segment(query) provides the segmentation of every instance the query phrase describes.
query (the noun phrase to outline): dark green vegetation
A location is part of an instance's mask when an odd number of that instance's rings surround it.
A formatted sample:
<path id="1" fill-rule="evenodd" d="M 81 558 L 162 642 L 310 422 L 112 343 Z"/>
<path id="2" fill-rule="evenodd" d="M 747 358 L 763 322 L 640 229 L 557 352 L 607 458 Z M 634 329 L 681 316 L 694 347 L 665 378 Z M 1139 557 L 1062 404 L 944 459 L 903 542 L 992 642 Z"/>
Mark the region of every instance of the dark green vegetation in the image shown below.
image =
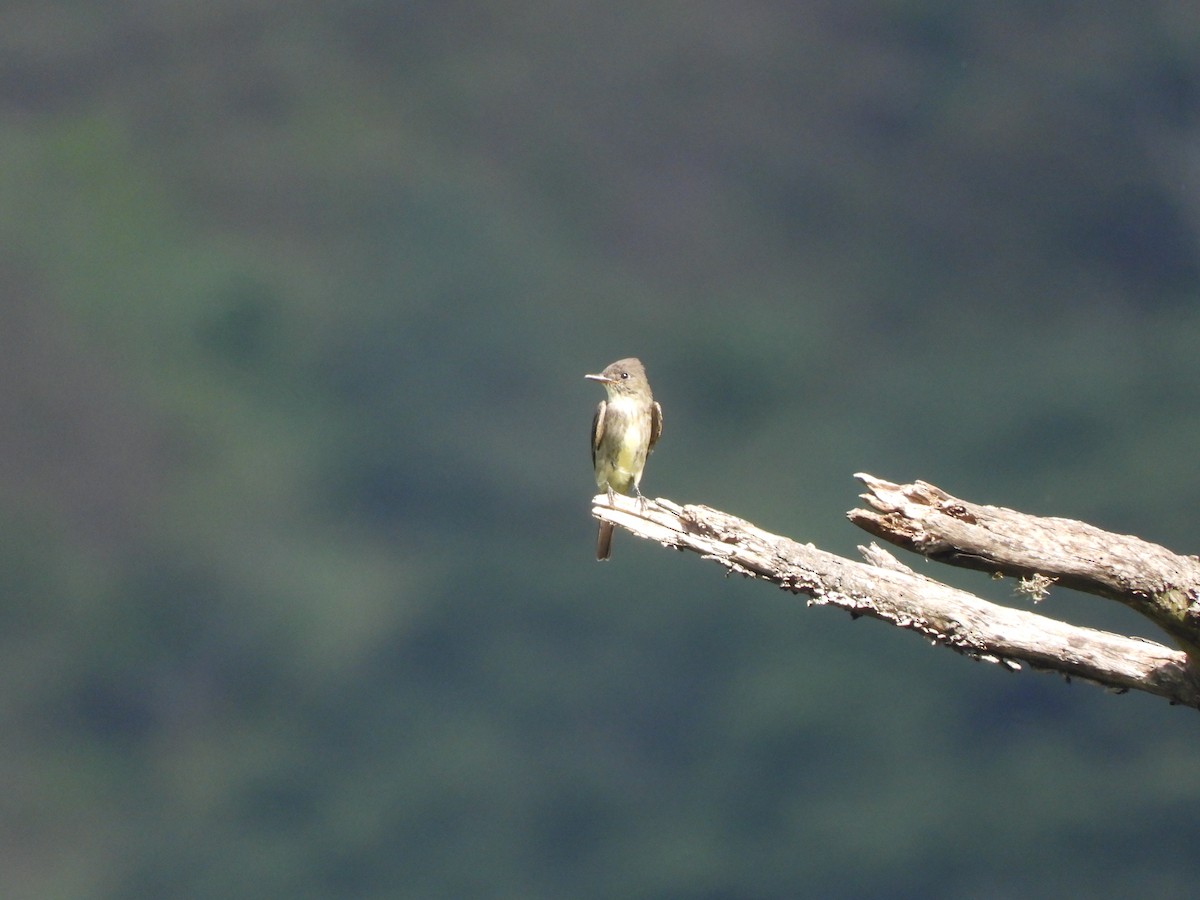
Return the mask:
<path id="1" fill-rule="evenodd" d="M 932 480 L 969 499 L 1078 518 L 1196 552 L 1200 430 L 1200 11 L 1186 2 L 591 4 L 541 2 L 61 3 L 19 0 L 0 9 L 0 620 L 0 758 L 4 897 L 408 897 L 1185 896 L 1199 878 L 1200 719 L 1157 702 L 973 664 L 880 625 L 851 620 L 620 535 L 613 564 L 594 563 L 587 430 L 600 391 L 581 377 L 624 355 L 644 359 L 667 424 L 642 486 L 649 495 L 709 504 L 843 553 L 863 539 L 841 516 L 856 501 L 852 472 Z M 1055 591 L 1044 611 L 1148 634 L 1127 614 Z M 945 572 L 981 594 L 1022 604 L 1006 584 Z"/>

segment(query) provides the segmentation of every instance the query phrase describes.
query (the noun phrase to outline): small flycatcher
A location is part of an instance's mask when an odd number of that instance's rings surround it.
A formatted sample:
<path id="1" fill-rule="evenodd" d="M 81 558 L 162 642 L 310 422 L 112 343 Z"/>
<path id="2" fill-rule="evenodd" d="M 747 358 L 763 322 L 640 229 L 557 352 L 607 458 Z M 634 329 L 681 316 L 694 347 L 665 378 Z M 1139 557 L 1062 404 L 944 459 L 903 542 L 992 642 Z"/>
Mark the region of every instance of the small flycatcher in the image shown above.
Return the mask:
<path id="1" fill-rule="evenodd" d="M 654 399 L 642 364 L 636 357 L 613 362 L 599 374 L 588 374 L 585 378 L 601 382 L 607 391 L 607 399 L 597 406 L 592 425 L 592 455 L 597 486 L 612 496 L 614 492 L 641 497 L 639 484 L 647 457 L 659 439 L 662 429 L 662 408 Z M 596 553 L 598 561 L 609 559 L 614 526 L 607 522 L 599 522 Z"/>

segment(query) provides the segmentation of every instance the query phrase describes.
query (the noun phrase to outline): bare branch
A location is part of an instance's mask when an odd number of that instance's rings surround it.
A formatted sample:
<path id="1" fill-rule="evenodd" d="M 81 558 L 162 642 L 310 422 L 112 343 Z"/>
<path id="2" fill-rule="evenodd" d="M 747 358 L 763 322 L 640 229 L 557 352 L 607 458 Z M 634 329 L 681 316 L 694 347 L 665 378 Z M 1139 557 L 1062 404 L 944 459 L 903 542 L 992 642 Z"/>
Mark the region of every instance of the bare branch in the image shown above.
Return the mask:
<path id="1" fill-rule="evenodd" d="M 943 563 L 1024 579 L 1027 584 L 1038 585 L 1051 578 L 1056 584 L 1120 601 L 1162 628 L 1198 662 L 1197 637 L 1200 633 L 1200 560 L 1193 556 L 1179 556 L 1162 547 L 1133 536 L 1114 534 L 1076 520 L 1033 516 L 1005 508 L 971 503 L 957 498 L 926 482 L 900 485 L 859 473 L 869 492 L 861 495 L 871 509 L 854 509 L 847 515 L 854 524 L 885 540 Z"/>
<path id="2" fill-rule="evenodd" d="M 1200 682 L 1190 670 L 1186 654 L 1157 643 L 1063 623 L 1035 613 L 994 604 L 914 572 L 875 544 L 863 551 L 869 562 L 864 564 L 765 531 L 744 520 L 704 506 L 681 506 L 665 499 L 643 502 L 617 494 L 610 507 L 607 494 L 594 497 L 592 515 L 669 547 L 695 552 L 743 575 L 767 579 L 788 591 L 808 595 L 810 605 L 838 606 L 855 616 L 866 615 L 912 631 L 972 658 L 1019 670 L 1021 664 L 1095 682 L 1119 691 L 1134 689 L 1149 692 L 1175 703 L 1200 709 Z"/>

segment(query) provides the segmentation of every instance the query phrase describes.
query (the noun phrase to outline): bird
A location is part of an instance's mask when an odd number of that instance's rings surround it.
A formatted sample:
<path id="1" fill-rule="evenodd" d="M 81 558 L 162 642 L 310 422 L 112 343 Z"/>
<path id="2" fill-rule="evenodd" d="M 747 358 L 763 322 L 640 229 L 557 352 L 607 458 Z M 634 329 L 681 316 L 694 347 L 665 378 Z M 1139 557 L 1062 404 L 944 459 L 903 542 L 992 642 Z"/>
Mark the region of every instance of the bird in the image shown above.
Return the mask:
<path id="1" fill-rule="evenodd" d="M 633 494 L 642 502 L 640 483 L 646 460 L 661 435 L 663 418 L 660 404 L 654 400 L 643 364 L 636 358 L 625 358 L 611 364 L 598 374 L 588 374 L 584 378 L 600 382 L 605 388 L 608 397 L 598 404 L 592 422 L 592 457 L 597 487 L 607 492 L 611 503 L 614 493 Z M 610 556 L 614 525 L 603 521 L 599 523 L 596 552 L 597 560 L 607 560 Z"/>

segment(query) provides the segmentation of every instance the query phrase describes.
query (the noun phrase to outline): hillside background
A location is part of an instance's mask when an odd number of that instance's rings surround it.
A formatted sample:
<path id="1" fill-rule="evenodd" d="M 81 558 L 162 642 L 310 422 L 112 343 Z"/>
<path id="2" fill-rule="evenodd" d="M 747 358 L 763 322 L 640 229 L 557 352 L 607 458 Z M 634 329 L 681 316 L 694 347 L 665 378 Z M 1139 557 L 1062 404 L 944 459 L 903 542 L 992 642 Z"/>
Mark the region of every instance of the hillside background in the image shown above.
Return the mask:
<path id="1" fill-rule="evenodd" d="M 1200 477 L 1200 6 L 1176 1 L 619 3 L 342 0 L 78 3 L 12 0 L 0 7 L 0 893 L 7 898 L 660 898 L 1189 896 L 1200 876 L 1200 718 L 1159 701 L 976 664 L 877 623 L 858 621 L 618 533 L 611 564 L 595 564 L 587 428 L 600 391 L 581 377 L 624 355 L 641 356 L 667 415 L 643 485 L 648 494 L 720 507 L 776 531 L 849 555 L 865 537 L 846 522 L 860 470 L 896 480 L 927 479 L 972 500 L 1067 516 L 1196 553 Z M 1072 621 L 1158 637 L 1131 614 L 1059 589 L 1039 609 Z M 928 567 L 928 573 L 1017 606 L 1010 583 Z"/>

